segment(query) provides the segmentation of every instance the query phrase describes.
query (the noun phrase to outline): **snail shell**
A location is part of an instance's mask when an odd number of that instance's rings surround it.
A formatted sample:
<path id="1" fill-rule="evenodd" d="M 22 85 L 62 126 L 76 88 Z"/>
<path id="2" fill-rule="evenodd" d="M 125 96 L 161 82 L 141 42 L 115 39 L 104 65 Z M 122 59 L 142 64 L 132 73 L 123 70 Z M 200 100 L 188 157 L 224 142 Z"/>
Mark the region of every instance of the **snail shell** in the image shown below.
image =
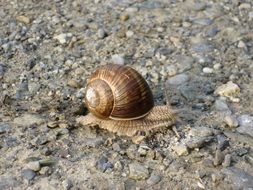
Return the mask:
<path id="1" fill-rule="evenodd" d="M 148 114 L 150 112 L 154 105 L 153 97 L 152 92 L 144 78 L 135 70 L 131 67 L 114 64 L 110 64 L 103 66 L 99 67 L 91 76 L 87 84 L 85 92 L 85 103 L 90 112 L 100 118 L 109 118 L 115 120 L 131 120 L 141 118 Z"/>
<path id="2" fill-rule="evenodd" d="M 85 92 L 85 104 L 91 113 L 85 116 L 81 116 L 76 119 L 77 123 L 84 125 L 99 125 L 100 127 L 116 133 L 119 135 L 135 136 L 138 131 L 152 130 L 151 129 L 159 127 L 172 126 L 176 121 L 176 112 L 171 110 L 167 101 L 167 105 L 159 106 L 154 106 L 154 102 L 152 92 L 144 78 L 135 70 L 127 66 L 113 64 L 109 64 L 98 68 L 91 76 L 87 84 Z"/>

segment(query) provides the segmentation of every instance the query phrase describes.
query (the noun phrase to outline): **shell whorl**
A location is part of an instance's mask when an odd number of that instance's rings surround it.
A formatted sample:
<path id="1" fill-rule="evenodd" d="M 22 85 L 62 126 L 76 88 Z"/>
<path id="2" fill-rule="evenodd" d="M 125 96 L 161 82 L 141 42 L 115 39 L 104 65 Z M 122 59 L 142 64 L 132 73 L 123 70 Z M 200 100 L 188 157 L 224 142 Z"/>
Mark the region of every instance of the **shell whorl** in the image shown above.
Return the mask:
<path id="1" fill-rule="evenodd" d="M 130 67 L 114 64 L 111 64 L 99 67 L 91 76 L 87 84 L 85 95 L 85 102 L 90 112 L 100 118 L 109 118 L 115 120 L 129 120 L 138 119 L 147 115 L 154 106 L 154 102 L 152 92 L 144 78 L 136 71 Z"/>

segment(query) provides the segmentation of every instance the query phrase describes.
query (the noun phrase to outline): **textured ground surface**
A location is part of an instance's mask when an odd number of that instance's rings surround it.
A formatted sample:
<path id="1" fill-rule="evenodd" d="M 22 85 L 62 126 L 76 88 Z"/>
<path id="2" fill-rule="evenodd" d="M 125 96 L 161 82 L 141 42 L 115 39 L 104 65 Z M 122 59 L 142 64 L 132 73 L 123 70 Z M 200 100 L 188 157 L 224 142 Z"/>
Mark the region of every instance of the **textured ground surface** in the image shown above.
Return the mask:
<path id="1" fill-rule="evenodd" d="M 253 5 L 251 0 L 212 1 L 173 0 L 52 0 L 0 0 L 0 162 L 0 189 L 185 189 L 253 189 L 253 69 Z M 180 120 L 172 130 L 164 128 L 153 132 L 143 143 L 135 144 L 128 137 L 120 137 L 97 127 L 76 127 L 75 118 L 88 113 L 82 103 L 84 87 L 87 79 L 96 66 L 106 62 L 119 63 L 132 66 L 142 74 L 150 85 L 154 94 L 156 104 L 165 104 L 163 85 L 165 81 L 168 89 L 172 108 L 185 110 L 179 114 Z"/>

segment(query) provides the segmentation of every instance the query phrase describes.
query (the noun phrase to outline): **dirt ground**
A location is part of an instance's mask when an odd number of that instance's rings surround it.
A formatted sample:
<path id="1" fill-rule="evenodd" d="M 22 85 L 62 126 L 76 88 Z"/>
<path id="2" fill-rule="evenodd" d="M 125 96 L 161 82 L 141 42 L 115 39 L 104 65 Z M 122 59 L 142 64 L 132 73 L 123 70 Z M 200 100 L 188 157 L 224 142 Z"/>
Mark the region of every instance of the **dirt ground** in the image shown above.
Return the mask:
<path id="1" fill-rule="evenodd" d="M 39 189 L 43 190 L 64 189 L 68 190 L 89 189 L 139 190 L 144 189 L 239 189 L 248 190 L 253 189 L 253 43 L 253 2 L 248 0 L 195 1 L 191 0 L 18 0 L 0 0 L 0 177 L 0 189 Z M 115 134 L 95 126 L 81 126 L 76 123 L 76 118 L 89 113 L 83 103 L 84 91 L 87 80 L 96 67 L 109 63 L 116 63 L 130 66 L 135 69 L 145 78 L 153 92 L 155 104 L 162 105 L 166 104 L 164 83 L 168 91 L 171 108 L 179 111 L 176 124 L 151 131 L 145 139 L 137 144 L 128 137 Z"/>

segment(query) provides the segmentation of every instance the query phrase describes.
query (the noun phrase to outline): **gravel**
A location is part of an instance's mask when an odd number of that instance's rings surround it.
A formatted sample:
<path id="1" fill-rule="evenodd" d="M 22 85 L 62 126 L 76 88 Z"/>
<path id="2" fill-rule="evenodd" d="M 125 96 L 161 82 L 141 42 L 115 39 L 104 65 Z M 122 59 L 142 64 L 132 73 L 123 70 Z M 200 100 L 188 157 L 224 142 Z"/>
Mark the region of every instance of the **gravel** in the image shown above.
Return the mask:
<path id="1" fill-rule="evenodd" d="M 252 75 L 253 36 L 252 38 L 253 5 L 250 0 L 241 1 L 213 0 L 194 1 L 190 0 L 182 1 L 148 0 L 134 1 L 130 0 L 44 1 L 21 1 L 17 4 L 9 0 L 1 2 L 0 18 L 0 101 L 0 189 L 98 189 L 102 187 L 106 189 L 245 189 L 252 188 L 253 169 L 252 165 L 253 145 L 252 123 L 253 93 Z M 133 67 L 145 78 L 153 93 L 155 104 L 162 105 L 166 102 L 165 89 L 172 108 L 177 114 L 177 122 L 173 129 L 162 127 L 151 131 L 143 136 L 132 138 L 117 135 L 95 126 L 78 126 L 75 121 L 79 115 L 85 115 L 90 113 L 83 103 L 85 87 L 90 75 L 96 67 L 108 63 L 115 63 Z"/>
<path id="2" fill-rule="evenodd" d="M 141 180 L 145 179 L 149 177 L 149 172 L 147 168 L 144 168 L 146 167 L 138 163 L 131 163 L 129 166 L 129 178 L 137 180 Z"/>

